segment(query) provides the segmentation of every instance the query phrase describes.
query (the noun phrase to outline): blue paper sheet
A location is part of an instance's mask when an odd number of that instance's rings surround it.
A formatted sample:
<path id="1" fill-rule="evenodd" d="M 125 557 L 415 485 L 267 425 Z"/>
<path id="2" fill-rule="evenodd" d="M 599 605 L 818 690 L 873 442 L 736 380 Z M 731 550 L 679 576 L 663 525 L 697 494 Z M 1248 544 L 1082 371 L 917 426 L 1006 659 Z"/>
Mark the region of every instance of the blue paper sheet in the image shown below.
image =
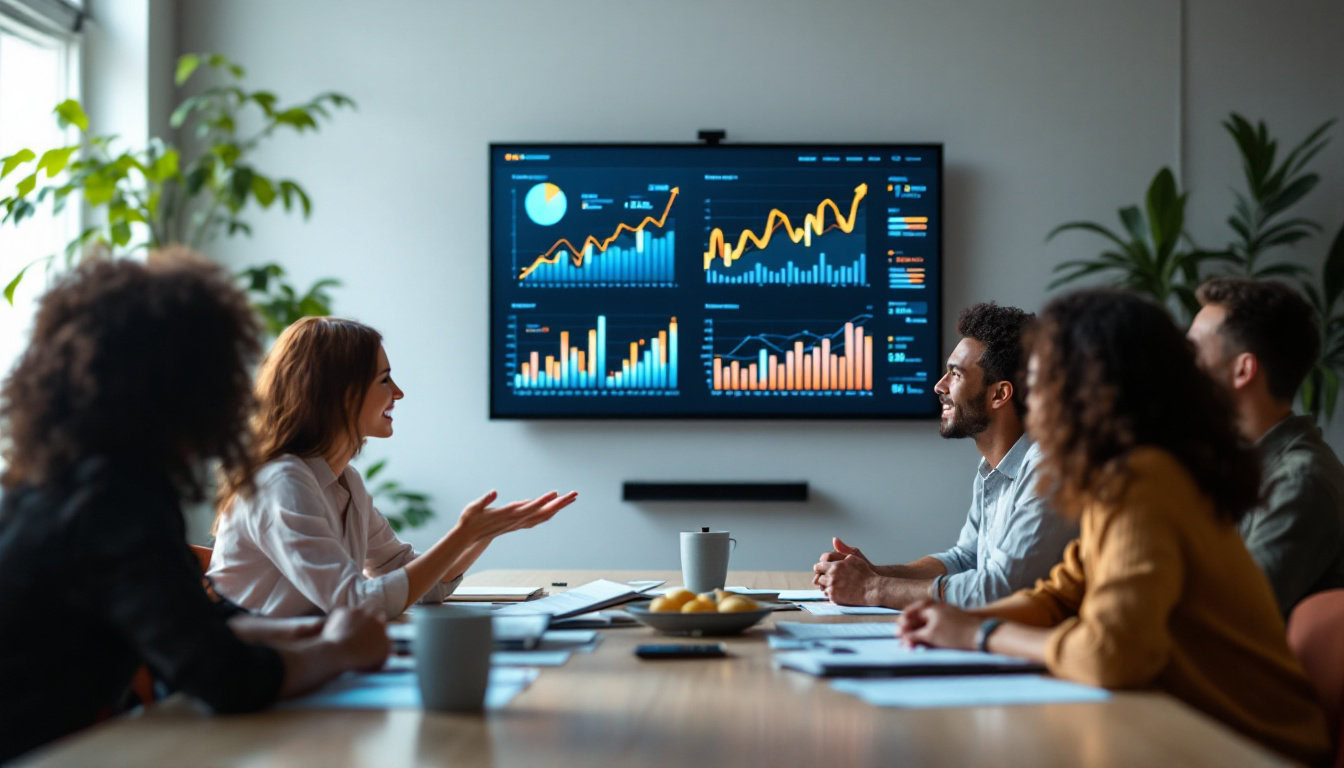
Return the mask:
<path id="1" fill-rule="evenodd" d="M 854 695 L 873 705 L 913 708 L 967 707 L 1104 701 L 1111 697 L 1107 690 L 1036 675 L 1003 675 L 967 676 L 884 679 L 843 679 L 832 682 L 833 689 Z"/>
<path id="2" fill-rule="evenodd" d="M 420 709 L 422 705 L 415 675 L 402 672 L 381 672 L 368 674 L 348 673 L 309 695 L 282 702 L 276 706 L 280 709 Z M 539 669 L 522 667 L 492 667 L 485 697 L 485 709 L 501 709 L 537 678 Z"/>

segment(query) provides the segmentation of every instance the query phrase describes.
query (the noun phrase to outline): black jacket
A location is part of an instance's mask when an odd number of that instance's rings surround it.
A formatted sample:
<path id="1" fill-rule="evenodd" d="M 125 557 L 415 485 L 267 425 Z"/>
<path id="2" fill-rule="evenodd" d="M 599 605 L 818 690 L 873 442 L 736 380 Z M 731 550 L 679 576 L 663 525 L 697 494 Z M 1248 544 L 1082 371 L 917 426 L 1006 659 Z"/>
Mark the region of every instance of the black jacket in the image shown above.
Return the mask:
<path id="1" fill-rule="evenodd" d="M 224 610 L 205 595 L 198 563 L 186 543 L 185 527 L 177 493 L 167 478 L 103 457 L 85 460 L 62 481 L 8 492 L 0 505 L 0 680 L 6 689 L 0 696 L 0 763 L 90 724 L 121 701 L 137 666 L 145 662 L 157 679 L 197 697 L 219 712 L 249 711 L 265 707 L 276 699 L 284 674 L 282 661 L 274 649 L 242 643 L 226 626 Z"/>

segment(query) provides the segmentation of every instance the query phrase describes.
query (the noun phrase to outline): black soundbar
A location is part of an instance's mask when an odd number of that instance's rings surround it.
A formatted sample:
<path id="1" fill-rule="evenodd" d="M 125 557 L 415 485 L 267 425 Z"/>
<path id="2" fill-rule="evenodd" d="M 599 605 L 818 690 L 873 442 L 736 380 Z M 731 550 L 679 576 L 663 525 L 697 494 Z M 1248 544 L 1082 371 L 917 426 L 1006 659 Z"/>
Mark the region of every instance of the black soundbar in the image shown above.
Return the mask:
<path id="1" fill-rule="evenodd" d="M 793 482 L 669 482 L 624 481 L 623 486 L 623 501 L 776 501 L 799 502 L 807 501 L 809 488 L 807 481 Z"/>

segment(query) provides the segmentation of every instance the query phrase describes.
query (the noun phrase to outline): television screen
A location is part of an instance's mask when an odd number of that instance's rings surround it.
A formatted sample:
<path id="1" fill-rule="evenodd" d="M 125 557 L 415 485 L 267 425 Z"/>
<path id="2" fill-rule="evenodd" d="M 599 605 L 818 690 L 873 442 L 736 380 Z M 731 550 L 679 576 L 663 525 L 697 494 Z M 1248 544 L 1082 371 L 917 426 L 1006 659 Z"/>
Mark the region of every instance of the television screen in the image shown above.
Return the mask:
<path id="1" fill-rule="evenodd" d="M 942 145 L 675 145 L 495 144 L 490 147 L 491 418 L 929 418 L 938 412 L 933 386 L 940 375 L 940 301 Z"/>

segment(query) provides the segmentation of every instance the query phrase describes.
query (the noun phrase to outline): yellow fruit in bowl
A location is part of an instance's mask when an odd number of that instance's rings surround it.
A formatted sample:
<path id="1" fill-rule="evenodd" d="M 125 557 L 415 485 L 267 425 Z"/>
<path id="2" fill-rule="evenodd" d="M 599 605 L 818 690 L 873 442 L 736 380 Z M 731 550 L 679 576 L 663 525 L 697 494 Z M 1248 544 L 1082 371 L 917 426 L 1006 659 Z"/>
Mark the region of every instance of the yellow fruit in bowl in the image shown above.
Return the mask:
<path id="1" fill-rule="evenodd" d="M 654 612 L 675 612 L 680 610 L 681 606 L 675 603 L 665 596 L 659 596 L 651 601 L 649 607 L 649 611 Z"/>
<path id="2" fill-rule="evenodd" d="M 680 612 L 685 613 L 717 612 L 717 605 L 712 599 L 702 596 L 698 596 L 681 607 Z"/>
<path id="3" fill-rule="evenodd" d="M 696 598 L 695 593 L 683 588 L 677 588 L 669 591 L 661 597 L 654 601 L 663 600 L 666 607 L 661 609 L 651 606 L 650 610 L 660 610 L 677 611 L 688 602 Z"/>
<path id="4" fill-rule="evenodd" d="M 721 613 L 727 613 L 746 612 L 759 610 L 760 606 L 756 601 L 743 596 L 730 594 L 718 603 L 717 607 L 717 611 Z"/>

